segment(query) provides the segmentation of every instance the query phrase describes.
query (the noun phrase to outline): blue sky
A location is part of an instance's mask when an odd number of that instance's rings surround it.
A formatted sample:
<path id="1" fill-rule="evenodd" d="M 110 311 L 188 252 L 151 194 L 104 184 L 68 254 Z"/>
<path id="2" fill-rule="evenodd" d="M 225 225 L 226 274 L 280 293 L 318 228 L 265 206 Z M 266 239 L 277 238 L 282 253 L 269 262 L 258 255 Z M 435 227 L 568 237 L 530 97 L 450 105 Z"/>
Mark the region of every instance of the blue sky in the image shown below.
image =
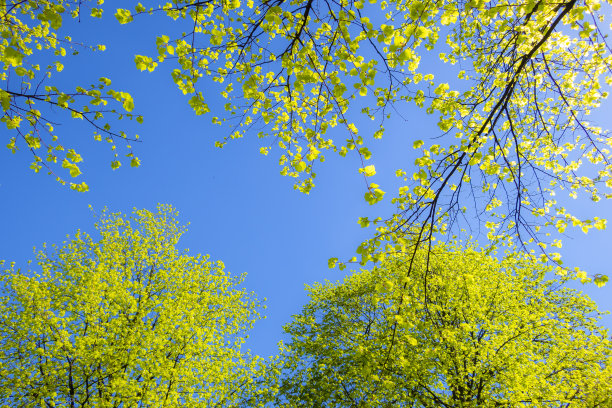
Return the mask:
<path id="1" fill-rule="evenodd" d="M 112 78 L 114 88 L 130 92 L 135 100 L 135 112 L 145 116 L 144 125 L 127 126 L 141 135 L 143 141 L 133 146 L 143 165 L 135 170 L 126 165 L 115 171 L 110 170 L 111 152 L 105 144 L 94 142 L 89 129 L 76 121 L 65 121 L 57 130 L 67 145 L 75 146 L 85 159 L 82 169 L 91 191 L 78 193 L 62 187 L 44 173 L 35 174 L 28 169 L 31 158 L 24 150 L 13 155 L 6 149 L 0 149 L 0 231 L 0 258 L 25 266 L 25 260 L 33 258 L 32 247 L 48 243 L 59 243 L 76 230 L 92 231 L 95 219 L 88 206 L 129 213 L 133 207 L 154 209 L 157 203 L 170 203 L 180 211 L 180 220 L 191 225 L 180 245 L 194 253 L 205 253 L 224 262 L 228 270 L 236 274 L 247 272 L 246 287 L 267 299 L 266 319 L 256 326 L 249 344 L 255 352 L 265 355 L 274 354 L 283 326 L 307 301 L 303 285 L 317 281 L 341 279 L 342 272 L 327 269 L 327 259 L 334 256 L 346 259 L 352 256 L 356 247 L 369 233 L 356 223 L 359 216 L 388 214 L 389 205 L 368 206 L 363 199 L 364 179 L 356 172 L 360 162 L 355 155 L 342 159 L 331 156 L 317 170 L 316 186 L 309 196 L 293 191 L 291 179 L 279 175 L 278 156 L 273 152 L 268 156 L 259 155 L 260 140 L 254 137 L 232 142 L 222 149 L 214 148 L 213 142 L 227 134 L 228 129 L 210 124 L 210 116 L 195 116 L 187 104 L 187 99 L 170 80 L 170 65 L 163 65 L 153 73 L 136 71 L 133 54 L 154 54 L 155 36 L 178 31 L 164 19 L 143 19 L 121 27 L 109 13 L 117 2 L 106 2 L 107 17 L 100 21 L 85 18 L 82 23 L 66 22 L 66 28 L 77 40 L 107 44 L 105 53 L 85 53 L 64 60 L 65 70 L 53 80 L 59 85 L 72 87 L 95 82 L 101 76 Z M 382 140 L 371 146 L 377 171 L 375 183 L 391 183 L 395 169 L 413 161 L 412 140 L 427 137 L 432 128 L 420 113 L 408 112 L 409 122 L 397 122 Z M 586 235 L 575 233 L 564 241 L 563 253 L 566 263 L 583 267 L 589 274 L 610 273 L 608 257 L 612 235 L 610 230 Z M 610 286 L 600 289 L 593 285 L 579 286 L 605 309 L 612 308 Z M 612 215 L 611 203 L 594 204 L 578 201 L 574 204 L 579 212 L 590 215 L 596 207 L 599 216 Z M 606 128 L 612 128 L 612 119 L 602 114 L 597 116 Z M 206 85 L 203 92 L 214 94 L 217 88 Z M 612 318 L 605 318 L 606 327 L 612 327 Z"/>

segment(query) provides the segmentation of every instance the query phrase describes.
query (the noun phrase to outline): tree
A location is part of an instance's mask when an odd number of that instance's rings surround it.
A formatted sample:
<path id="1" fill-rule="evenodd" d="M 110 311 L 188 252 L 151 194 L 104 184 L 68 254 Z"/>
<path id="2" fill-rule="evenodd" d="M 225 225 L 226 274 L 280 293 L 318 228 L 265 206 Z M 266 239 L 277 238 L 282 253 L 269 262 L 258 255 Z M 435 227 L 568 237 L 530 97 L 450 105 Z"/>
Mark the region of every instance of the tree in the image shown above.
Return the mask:
<path id="1" fill-rule="evenodd" d="M 132 166 L 139 166 L 139 160 L 132 151 L 130 144 L 139 138 L 130 136 L 121 130 L 114 130 L 108 118 L 143 120 L 140 116 L 133 115 L 134 101 L 128 93 L 110 88 L 111 80 L 103 76 L 88 86 L 78 86 L 73 90 L 58 88 L 53 82 L 53 75 L 63 70 L 66 54 L 78 55 L 81 50 L 104 51 L 105 45 L 89 45 L 76 41 L 69 36 L 57 36 L 65 18 L 98 18 L 102 16 L 101 1 L 40 0 L 32 1 L 10 0 L 0 2 L 0 62 L 2 66 L 0 90 L 1 120 L 7 128 L 9 137 L 7 147 L 14 153 L 21 148 L 31 151 L 33 159 L 30 168 L 36 172 L 44 168 L 62 184 L 66 184 L 66 174 L 73 179 L 82 173 L 78 164 L 82 159 L 76 150 L 63 144 L 54 128 L 66 118 L 81 119 L 91 127 L 95 141 L 108 141 L 113 152 L 112 168 L 116 170 L 121 164 L 117 143 L 126 142 L 127 156 Z M 85 191 L 89 188 L 85 182 L 69 182 L 70 187 L 79 191 Z M 57 172 L 59 164 L 65 171 Z"/>
<path id="2" fill-rule="evenodd" d="M 177 249 L 177 242 L 185 229 L 178 225 L 175 212 L 170 206 L 160 206 L 156 213 L 138 209 L 129 219 L 120 214 L 103 213 L 96 226 L 99 236 L 97 240 L 80 231 L 60 247 L 46 247 L 37 254 L 38 272 L 23 273 L 12 268 L 3 273 L 0 306 L 0 337 L 2 366 L 0 372 L 0 404 L 11 407 L 51 406 L 82 407 L 157 406 L 229 406 L 241 401 L 257 384 L 255 378 L 263 378 L 261 359 L 241 350 L 245 334 L 259 316 L 260 304 L 254 296 L 239 288 L 244 276 L 232 277 L 225 271 L 222 261 L 210 262 L 208 256 L 192 256 Z"/>
<path id="3" fill-rule="evenodd" d="M 612 196 L 609 134 L 589 121 L 589 115 L 608 95 L 606 87 L 612 80 L 612 53 L 604 32 L 601 0 L 523 0 L 515 3 L 507 0 L 427 0 L 423 1 L 351 0 L 247 0 L 174 0 L 158 6 L 138 3 L 130 9 L 117 9 L 115 15 L 122 25 L 147 14 L 165 14 L 185 32 L 175 39 L 163 34 L 156 38 L 157 56 L 135 55 L 137 69 L 152 71 L 161 63 L 175 62 L 172 79 L 189 98 L 189 104 L 198 116 L 217 108 L 208 105 L 206 92 L 220 93 L 227 101 L 222 112 L 214 112 L 213 123 L 230 125 L 229 135 L 217 141 L 218 146 L 251 133 L 269 139 L 260 151 L 265 155 L 278 143 L 282 174 L 296 178 L 296 189 L 308 193 L 314 185 L 315 167 L 331 150 L 344 157 L 351 151 L 357 155 L 366 187 L 365 198 L 372 205 L 384 199 L 386 187 L 371 181 L 377 172 L 369 146 L 385 135 L 385 125 L 413 105 L 434 116 L 440 132 L 429 135 L 409 135 L 421 155 L 413 165 L 401 162 L 396 174 L 403 180 L 391 201 L 397 208 L 393 213 L 362 217 L 360 223 L 374 228 L 372 236 L 357 249 L 362 264 L 396 253 L 414 252 L 442 233 L 483 233 L 492 244 L 510 239 L 539 250 L 545 258 L 562 266 L 558 237 L 570 226 L 586 231 L 605 228 L 606 220 L 598 216 L 578 218 L 555 196 L 561 191 L 595 201 Z M 2 53 L 6 69 L 26 79 L 35 76 L 36 61 L 29 70 L 21 66 L 36 43 L 54 50 L 58 45 L 53 31 L 60 26 L 65 12 L 77 17 L 86 3 L 54 1 L 7 2 L 3 26 L 7 35 Z M 127 94 L 110 90 L 105 96 L 95 87 L 67 94 L 49 87 L 44 95 L 6 89 L 2 97 L 6 125 L 14 128 L 25 116 L 35 126 L 41 113 L 27 104 L 35 102 L 60 106 L 82 97 L 96 106 L 115 99 L 129 112 L 133 103 Z M 69 150 L 62 164 L 78 176 L 78 155 Z M 35 152 L 42 139 L 38 134 L 18 131 Z M 78 117 L 99 119 L 90 106 L 72 113 Z M 31 29 L 15 16 L 26 15 L 38 25 Z M 127 135 L 112 133 L 103 125 L 110 142 Z M 102 5 L 92 6 L 90 15 L 101 16 Z M 359 112 L 376 123 L 373 128 L 360 119 Z M 35 153 L 35 171 L 45 161 Z M 28 80 L 23 83 L 29 89 L 40 89 Z M 601 285 L 607 278 L 595 275 L 595 281 Z M 422 58 L 440 62 L 421 65 Z M 50 162 L 62 159 L 50 152 Z M 216 89 L 204 77 L 218 84 Z M 13 23 L 24 29 L 12 30 Z M 121 164 L 116 156 L 112 166 Z"/>
<path id="4" fill-rule="evenodd" d="M 187 96 L 196 115 L 210 112 L 205 89 L 217 93 L 203 77 L 219 83 L 219 91 L 226 100 L 225 112 L 214 112 L 213 123 L 230 124 L 229 136 L 216 142 L 220 145 L 253 132 L 271 141 L 260 149 L 266 155 L 275 143 L 280 147 L 281 174 L 297 178 L 295 188 L 307 193 L 314 186 L 315 166 L 330 150 L 344 156 L 351 150 L 358 156 L 367 191 L 364 197 L 371 205 L 383 199 L 383 187 L 369 181 L 376 172 L 369 145 L 383 136 L 389 118 L 403 115 L 410 103 L 436 116 L 440 132 L 429 136 L 408 134 L 422 154 L 412 167 L 400 162 L 397 175 L 404 180 L 393 200 L 398 209 L 388 217 L 361 218 L 362 226 L 374 225 L 373 237 L 358 248 L 362 263 L 381 260 L 389 254 L 416 251 L 441 232 L 459 233 L 462 228 L 484 229 L 491 243 L 513 238 L 523 245 L 543 244 L 535 247 L 548 259 L 561 265 L 560 254 L 549 249 L 568 225 L 584 230 L 606 227 L 604 218 L 578 218 L 554 197 L 561 190 L 596 201 L 611 197 L 610 139 L 607 132 L 588 122 L 589 115 L 608 95 L 604 85 L 612 80 L 612 57 L 603 26 L 600 0 L 546 1 L 425 0 L 421 1 L 306 0 L 216 1 L 175 0 L 164 5 L 117 10 L 116 18 L 126 24 L 139 15 L 163 13 L 185 26 L 182 37 L 159 36 L 156 41 L 158 56 L 136 55 L 137 68 L 150 71 L 169 59 L 177 64 L 171 77 Z M 456 74 L 457 81 L 435 80 L 435 73 Z M 379 123 L 375 130 L 359 119 L 359 112 Z M 423 58 L 441 62 L 420 67 Z M 432 143 L 423 140 L 443 135 Z M 598 284 L 606 278 L 596 276 Z"/>
<path id="5" fill-rule="evenodd" d="M 311 299 L 302 312 L 285 329 L 291 338 L 285 349 L 285 370 L 277 402 L 279 406 L 330 407 L 508 407 L 521 406 L 546 407 L 587 407 L 608 406 L 609 360 L 612 355 L 612 346 L 608 333 L 597 324 L 600 314 L 592 301 L 580 292 L 565 288 L 562 281 L 545 279 L 552 269 L 529 256 L 515 253 L 500 260 L 472 247 L 437 245 L 429 258 L 419 255 L 417 266 L 409 267 L 410 256 L 388 259 L 381 267 L 348 276 L 342 284 L 316 284 L 308 289 Z"/>

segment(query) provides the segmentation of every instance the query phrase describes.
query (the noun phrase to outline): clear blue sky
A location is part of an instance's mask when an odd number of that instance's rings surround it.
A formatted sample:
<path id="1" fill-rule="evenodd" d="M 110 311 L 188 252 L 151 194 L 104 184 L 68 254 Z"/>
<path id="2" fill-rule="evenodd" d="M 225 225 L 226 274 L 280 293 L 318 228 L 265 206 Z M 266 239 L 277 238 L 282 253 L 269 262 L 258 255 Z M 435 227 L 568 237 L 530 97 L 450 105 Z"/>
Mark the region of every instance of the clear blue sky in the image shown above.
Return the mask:
<path id="1" fill-rule="evenodd" d="M 67 145 L 75 146 L 84 158 L 83 170 L 91 191 L 81 194 L 61 187 L 49 176 L 34 173 L 28 169 L 31 158 L 24 150 L 14 155 L 4 148 L 0 149 L 0 258 L 25 266 L 25 260 L 33 258 L 32 247 L 46 243 L 59 243 L 77 229 L 92 231 L 95 220 L 88 206 L 129 213 L 133 207 L 154 209 L 157 203 L 170 203 L 180 211 L 180 219 L 191 226 L 180 245 L 194 253 L 205 253 L 224 261 L 228 270 L 236 274 L 247 272 L 247 288 L 268 299 L 267 319 L 256 325 L 250 344 L 255 352 L 265 355 L 274 354 L 283 326 L 306 303 L 304 284 L 326 279 L 335 280 L 343 277 L 339 271 L 327 269 L 327 259 L 334 256 L 346 259 L 352 256 L 356 247 L 370 233 L 357 225 L 358 216 L 389 214 L 385 205 L 370 207 L 363 200 L 364 189 L 363 178 L 357 173 L 358 157 L 332 158 L 317 169 L 316 188 L 307 196 L 293 190 L 291 179 L 279 175 L 278 157 L 274 152 L 265 157 L 257 153 L 262 142 L 255 137 L 232 142 L 220 151 L 212 144 L 229 130 L 210 124 L 210 116 L 196 117 L 187 104 L 187 100 L 171 81 L 169 64 L 152 73 L 137 72 L 133 62 L 134 53 L 154 55 L 155 36 L 178 30 L 165 19 L 142 19 L 125 26 L 117 24 L 110 11 L 117 2 L 110 1 L 105 4 L 106 18 L 101 21 L 85 18 L 82 23 L 66 22 L 75 40 L 107 44 L 106 53 L 86 53 L 64 60 L 65 70 L 53 80 L 59 85 L 72 87 L 95 82 L 101 75 L 111 78 L 115 89 L 125 90 L 134 96 L 137 113 L 144 115 L 145 124 L 133 127 L 142 137 L 142 143 L 133 145 L 142 162 L 141 168 L 132 169 L 125 165 L 115 172 L 110 169 L 111 153 L 106 144 L 94 142 L 88 127 L 74 121 L 64 122 L 58 131 Z M 428 127 L 422 116 L 413 116 L 410 122 L 400 123 L 379 142 L 372 146 L 377 173 L 375 181 L 383 185 L 393 179 L 393 171 L 414 161 L 411 146 L 413 139 L 428 137 Z M 576 233 L 564 241 L 563 254 L 567 263 L 582 266 L 589 274 L 608 273 L 612 236 L 609 230 L 585 235 Z M 589 285 L 579 287 L 596 299 L 603 309 L 612 309 L 612 285 L 601 289 Z M 612 205 L 600 202 L 599 215 L 612 216 Z M 588 215 L 595 206 L 581 202 L 577 210 Z M 612 128 L 612 120 L 601 114 L 605 127 Z M 612 328 L 612 319 L 606 318 L 606 325 Z M 204 88 L 214 93 L 216 88 Z"/>

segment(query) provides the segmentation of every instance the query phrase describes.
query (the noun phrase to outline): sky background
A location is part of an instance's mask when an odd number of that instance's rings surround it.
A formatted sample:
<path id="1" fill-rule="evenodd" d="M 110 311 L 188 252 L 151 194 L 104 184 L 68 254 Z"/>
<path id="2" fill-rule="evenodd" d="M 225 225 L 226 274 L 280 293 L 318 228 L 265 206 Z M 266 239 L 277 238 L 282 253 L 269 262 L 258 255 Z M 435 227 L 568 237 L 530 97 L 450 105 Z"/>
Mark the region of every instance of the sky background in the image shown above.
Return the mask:
<path id="1" fill-rule="evenodd" d="M 32 157 L 23 149 L 15 155 L 3 147 L 0 152 L 0 258 L 27 268 L 26 261 L 33 258 L 32 248 L 47 243 L 59 243 L 78 229 L 93 233 L 95 218 L 88 205 L 97 210 L 108 207 L 111 211 L 129 213 L 134 207 L 154 210 L 157 203 L 169 203 L 179 210 L 181 222 L 190 224 L 180 244 L 192 253 L 210 254 L 212 259 L 222 259 L 228 271 L 236 274 L 247 273 L 246 287 L 267 300 L 266 319 L 258 323 L 252 333 L 249 345 L 257 354 L 275 354 L 277 341 L 282 338 L 282 327 L 307 301 L 304 284 L 342 278 L 344 273 L 326 268 L 329 257 L 351 258 L 358 244 L 371 233 L 357 224 L 358 216 L 389 215 L 389 203 L 370 207 L 363 199 L 364 181 L 357 171 L 361 164 L 355 154 L 342 159 L 329 154 L 328 160 L 317 168 L 316 186 L 308 196 L 293 190 L 292 179 L 280 176 L 277 150 L 266 156 L 259 154 L 259 147 L 271 142 L 251 137 L 229 143 L 222 149 L 214 148 L 213 143 L 227 134 L 229 129 L 210 124 L 211 115 L 196 116 L 170 78 L 171 64 L 164 64 L 153 73 L 137 71 L 133 62 L 135 54 L 155 55 L 155 36 L 185 29 L 170 25 L 167 18 L 146 18 L 121 26 L 113 19 L 111 10 L 120 4 L 115 1 L 107 1 L 105 18 L 98 20 L 66 21 L 65 30 L 77 40 L 105 44 L 108 50 L 103 53 L 84 52 L 64 60 L 64 71 L 52 79 L 57 86 L 67 87 L 95 83 L 100 76 L 112 78 L 113 88 L 130 92 L 135 100 L 135 113 L 144 115 L 144 125 L 116 124 L 141 135 L 142 143 L 134 143 L 134 151 L 142 162 L 141 168 L 131 169 L 127 162 L 117 171 L 110 170 L 112 154 L 107 144 L 94 142 L 89 128 L 74 120 L 66 120 L 57 130 L 65 145 L 73 147 L 85 158 L 82 167 L 90 192 L 78 193 L 61 186 L 43 172 L 36 174 L 28 169 Z M 377 171 L 373 181 L 384 186 L 393 183 L 395 168 L 409 168 L 414 159 L 412 141 L 438 135 L 423 112 L 405 109 L 406 121 L 396 120 L 382 140 L 369 145 Z M 565 239 L 562 251 L 566 263 L 579 266 L 591 274 L 610 274 L 611 231 L 607 230 L 586 235 L 574 231 Z M 576 285 L 596 300 L 602 309 L 612 309 L 612 286 L 598 288 L 592 285 Z M 612 204 L 577 201 L 571 204 L 582 215 L 612 216 Z M 612 128 L 609 104 L 595 117 L 605 128 Z M 217 88 L 208 84 L 203 90 L 214 101 Z M 605 326 L 612 327 L 612 318 L 604 318 Z M 395 194 L 387 188 L 389 198 Z"/>

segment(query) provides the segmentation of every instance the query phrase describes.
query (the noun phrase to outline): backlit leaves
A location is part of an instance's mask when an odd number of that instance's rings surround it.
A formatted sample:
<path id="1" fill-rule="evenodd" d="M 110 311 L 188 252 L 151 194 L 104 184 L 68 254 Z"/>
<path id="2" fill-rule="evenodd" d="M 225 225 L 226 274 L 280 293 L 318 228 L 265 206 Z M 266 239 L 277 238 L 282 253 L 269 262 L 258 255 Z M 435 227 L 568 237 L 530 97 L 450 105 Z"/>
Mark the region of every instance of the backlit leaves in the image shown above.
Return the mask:
<path id="1" fill-rule="evenodd" d="M 331 150 L 343 157 L 350 152 L 358 155 L 364 169 L 371 155 L 365 145 L 383 136 L 385 123 L 395 112 L 404 113 L 407 102 L 428 112 L 446 137 L 434 145 L 425 144 L 423 135 L 413 135 L 415 148 L 423 148 L 423 154 L 407 171 L 415 175 L 392 199 L 399 210 L 380 225 L 365 251 L 373 256 L 389 245 L 401 247 L 402 237 L 413 236 L 428 242 L 438 230 L 460 231 L 463 214 L 486 228 L 491 241 L 510 238 L 526 244 L 544 240 L 566 222 L 586 231 L 595 225 L 594 219 L 580 219 L 569 213 L 553 195 L 563 190 L 595 201 L 610 196 L 610 139 L 605 131 L 588 122 L 587 117 L 609 93 L 604 89 L 612 71 L 610 48 L 598 26 L 604 19 L 598 1 L 570 0 L 566 2 L 450 1 L 345 1 L 333 4 L 311 0 L 291 2 L 198 2 L 177 0 L 146 12 L 161 12 L 178 21 L 183 20 L 189 29 L 182 38 L 159 37 L 157 41 L 158 55 L 150 59 L 161 63 L 171 54 L 178 64 L 171 76 L 181 90 L 191 96 L 191 107 L 199 114 L 208 111 L 202 78 L 213 79 L 226 101 L 225 112 L 215 113 L 213 123 L 230 125 L 229 136 L 216 145 L 255 132 L 260 137 L 272 137 L 281 151 L 281 174 L 297 178 L 295 188 L 306 193 L 314 186 L 314 160 L 303 161 L 314 150 L 321 161 Z M 359 113 L 382 124 L 373 135 L 359 129 Z M 368 184 L 364 198 L 371 204 L 380 201 L 385 188 Z M 437 81 L 435 77 L 441 70 L 457 74 L 457 82 Z M 421 59 L 439 58 L 440 66 L 431 63 L 421 70 Z M 587 161 L 595 171 L 581 169 Z M 122 23 L 130 13 L 122 10 Z M 477 203 L 468 209 L 463 202 Z"/>
<path id="2" fill-rule="evenodd" d="M 223 263 L 210 261 L 208 256 L 192 256 L 177 249 L 178 240 L 185 230 L 177 223 L 175 210 L 168 206 L 160 206 L 156 213 L 137 209 L 131 217 L 104 212 L 98 222 L 96 239 L 80 231 L 60 246 L 45 247 L 37 255 L 38 269 L 24 273 L 12 267 L 2 273 L 0 304 L 0 337 L 2 366 L 0 372 L 0 401 L 6 407 L 55 406 L 109 407 L 128 405 L 137 407 L 232 406 L 255 393 L 256 379 L 263 373 L 260 359 L 241 351 L 246 332 L 258 317 L 259 301 L 239 287 L 245 276 L 234 277 L 225 272 Z"/>
<path id="3" fill-rule="evenodd" d="M 66 18 L 81 18 L 89 8 L 91 17 L 100 18 L 103 11 L 93 2 L 55 0 L 46 1 L 12 1 L 0 3 L 0 35 L 0 62 L 2 66 L 0 92 L 0 103 L 2 110 L 0 120 L 8 131 L 7 148 L 14 153 L 18 150 L 28 150 L 34 159 L 30 168 L 37 172 L 44 168 L 62 184 L 67 183 L 62 167 L 70 178 L 78 177 L 81 173 L 79 165 L 66 154 L 68 150 L 54 129 L 58 122 L 67 119 L 79 119 L 92 129 L 95 141 L 107 140 L 113 151 L 113 163 L 121 160 L 115 147 L 118 141 L 126 143 L 128 159 L 134 158 L 129 142 L 138 139 L 127 136 L 123 131 L 112 130 L 110 119 L 132 119 L 133 101 L 129 94 L 111 89 L 110 79 L 104 78 L 87 86 L 77 86 L 74 90 L 60 89 L 52 85 L 51 79 L 56 72 L 61 72 L 64 66 L 60 60 L 68 53 L 75 55 L 82 49 L 93 51 L 104 51 L 104 45 L 86 46 L 67 36 L 61 38 L 57 33 Z M 89 187 L 83 182 L 68 182 L 72 189 L 85 192 Z M 41 66 L 40 61 L 54 61 L 46 66 Z"/>

